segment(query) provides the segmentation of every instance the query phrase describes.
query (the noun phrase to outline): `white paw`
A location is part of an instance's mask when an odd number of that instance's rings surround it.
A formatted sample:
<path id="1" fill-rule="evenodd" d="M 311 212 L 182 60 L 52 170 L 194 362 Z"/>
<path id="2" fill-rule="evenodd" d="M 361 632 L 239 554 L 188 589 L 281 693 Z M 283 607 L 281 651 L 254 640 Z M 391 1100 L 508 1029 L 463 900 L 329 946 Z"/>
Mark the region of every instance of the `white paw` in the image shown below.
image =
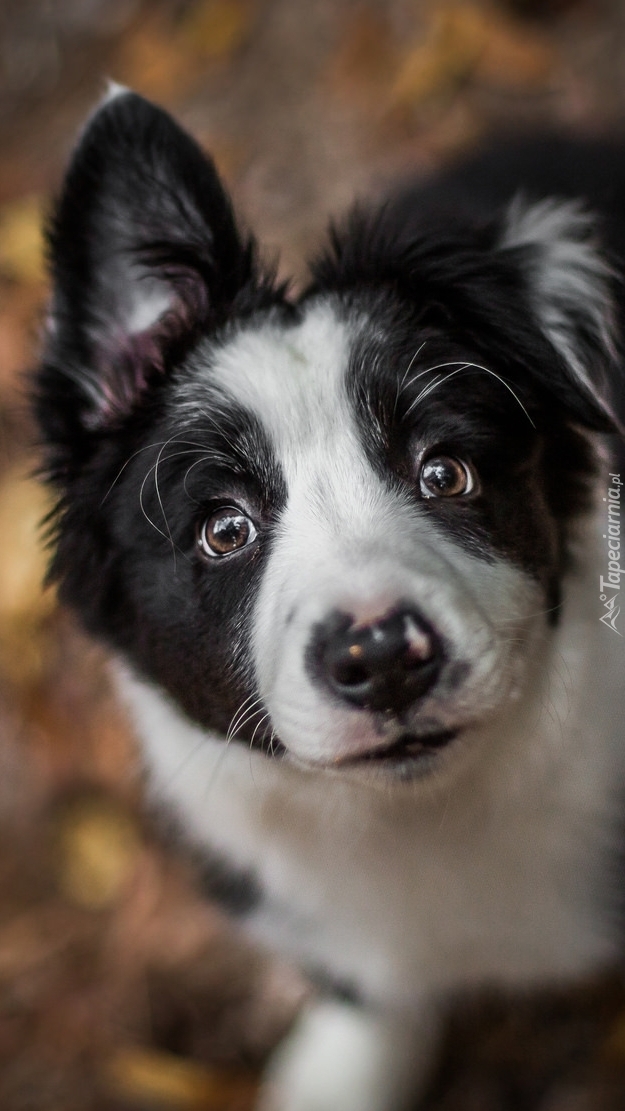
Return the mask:
<path id="1" fill-rule="evenodd" d="M 305 1011 L 271 1060 L 262 1085 L 257 1111 L 399 1111 L 409 1103 L 419 1074 L 422 1055 L 419 1049 L 419 1036 L 411 1022 L 394 1023 L 350 1005 L 334 1002 L 320 1002 Z"/>

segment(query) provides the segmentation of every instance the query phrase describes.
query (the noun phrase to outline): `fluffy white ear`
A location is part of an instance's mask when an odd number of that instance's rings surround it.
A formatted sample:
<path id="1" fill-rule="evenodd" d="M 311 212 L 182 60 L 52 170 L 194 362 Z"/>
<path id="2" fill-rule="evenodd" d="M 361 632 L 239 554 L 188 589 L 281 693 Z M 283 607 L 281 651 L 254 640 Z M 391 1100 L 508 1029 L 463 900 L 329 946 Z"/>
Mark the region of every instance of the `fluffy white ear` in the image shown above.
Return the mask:
<path id="1" fill-rule="evenodd" d="M 594 404 L 598 405 L 610 423 L 615 420 L 610 401 L 609 375 L 617 356 L 615 317 L 612 292 L 615 273 L 602 254 L 596 237 L 595 220 L 578 202 L 547 199 L 531 203 L 518 195 L 509 206 L 500 243 L 501 249 L 519 252 L 528 283 L 531 303 L 543 333 L 565 362 L 572 380 Z"/>

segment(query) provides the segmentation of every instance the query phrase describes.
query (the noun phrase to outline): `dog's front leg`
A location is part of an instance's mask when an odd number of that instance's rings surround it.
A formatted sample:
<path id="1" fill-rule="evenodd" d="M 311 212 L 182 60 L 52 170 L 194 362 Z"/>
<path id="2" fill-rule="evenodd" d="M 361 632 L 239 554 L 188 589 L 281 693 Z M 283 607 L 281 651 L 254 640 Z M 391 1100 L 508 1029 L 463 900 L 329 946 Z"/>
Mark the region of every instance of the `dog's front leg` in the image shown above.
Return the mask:
<path id="1" fill-rule="evenodd" d="M 258 1111 L 402 1111 L 412 1105 L 429 1068 L 439 1026 L 435 1008 L 390 1014 L 332 1000 L 325 1000 L 309 1005 L 270 1062 L 261 1090 Z"/>

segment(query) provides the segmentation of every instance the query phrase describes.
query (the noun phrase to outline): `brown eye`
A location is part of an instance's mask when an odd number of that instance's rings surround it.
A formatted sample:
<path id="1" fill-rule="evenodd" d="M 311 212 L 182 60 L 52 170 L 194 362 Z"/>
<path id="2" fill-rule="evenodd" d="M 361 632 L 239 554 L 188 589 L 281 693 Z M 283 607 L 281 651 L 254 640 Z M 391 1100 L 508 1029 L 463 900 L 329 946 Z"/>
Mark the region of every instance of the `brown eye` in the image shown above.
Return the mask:
<path id="1" fill-rule="evenodd" d="M 226 556 L 247 546 L 253 542 L 257 535 L 256 527 L 251 519 L 235 506 L 224 506 L 212 514 L 204 523 L 201 528 L 198 539 L 198 544 L 204 555 L 212 558 Z"/>
<path id="2" fill-rule="evenodd" d="M 474 482 L 472 473 L 468 466 L 460 460 L 449 456 L 441 455 L 428 458 L 423 464 L 419 476 L 421 493 L 428 498 L 436 497 L 441 498 L 453 497 L 470 493 L 474 488 Z"/>

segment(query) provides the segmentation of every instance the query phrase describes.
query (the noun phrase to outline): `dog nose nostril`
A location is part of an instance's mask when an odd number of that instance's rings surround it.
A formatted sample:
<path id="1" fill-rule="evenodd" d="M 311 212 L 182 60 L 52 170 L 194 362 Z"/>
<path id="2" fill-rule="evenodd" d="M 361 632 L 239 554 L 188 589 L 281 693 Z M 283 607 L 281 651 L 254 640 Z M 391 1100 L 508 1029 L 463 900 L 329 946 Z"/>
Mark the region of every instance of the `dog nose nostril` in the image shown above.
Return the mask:
<path id="1" fill-rule="evenodd" d="M 330 663 L 330 669 L 336 682 L 341 685 L 347 687 L 356 687 L 368 681 L 369 677 L 369 673 L 364 665 L 350 659 L 346 661 L 338 660 Z"/>
<path id="2" fill-rule="evenodd" d="M 401 711 L 427 692 L 437 680 L 442 658 L 439 640 L 424 620 L 411 609 L 393 613 L 365 626 L 354 623 L 345 615 L 334 615 L 317 630 L 313 654 L 316 674 L 343 700 L 370 710 Z"/>

